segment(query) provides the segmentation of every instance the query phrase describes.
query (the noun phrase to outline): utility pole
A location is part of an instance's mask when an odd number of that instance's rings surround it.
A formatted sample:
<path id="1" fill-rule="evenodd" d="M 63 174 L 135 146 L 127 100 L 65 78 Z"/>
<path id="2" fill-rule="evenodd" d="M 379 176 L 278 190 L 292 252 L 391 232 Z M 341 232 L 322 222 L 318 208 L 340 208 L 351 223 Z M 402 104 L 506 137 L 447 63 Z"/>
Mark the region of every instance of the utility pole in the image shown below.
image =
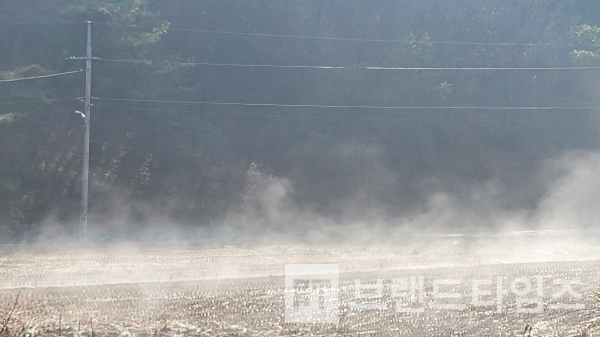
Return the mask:
<path id="1" fill-rule="evenodd" d="M 85 119 L 84 153 L 82 175 L 82 194 L 80 218 L 79 238 L 79 242 L 83 243 L 87 242 L 88 234 L 88 202 L 89 180 L 89 149 L 90 131 L 91 109 L 91 78 L 92 60 L 100 60 L 100 58 L 92 57 L 92 39 L 91 34 L 92 26 L 92 22 L 88 20 L 87 22 L 87 50 L 86 57 L 70 57 L 71 60 L 86 60 L 86 78 L 85 101 L 85 113 L 82 114 Z"/>
<path id="2" fill-rule="evenodd" d="M 92 22 L 87 20 L 87 50 L 86 57 L 71 57 L 68 59 L 77 60 L 86 60 L 86 78 L 85 101 L 85 112 L 83 116 L 85 120 L 84 150 L 82 176 L 82 194 L 80 218 L 79 238 L 79 242 L 83 243 L 87 242 L 88 230 L 88 202 L 89 180 L 89 149 L 91 108 L 91 74 L 92 60 L 97 58 L 92 57 L 92 45 L 91 30 Z"/>
<path id="3" fill-rule="evenodd" d="M 81 216 L 80 243 L 84 243 L 87 242 L 88 228 L 88 198 L 89 176 L 89 149 L 90 129 L 91 107 L 91 78 L 92 56 L 91 27 L 92 22 L 87 20 L 87 43 L 86 66 L 85 112 L 85 125 L 84 148 L 84 152 L 82 178 L 82 195 Z"/>

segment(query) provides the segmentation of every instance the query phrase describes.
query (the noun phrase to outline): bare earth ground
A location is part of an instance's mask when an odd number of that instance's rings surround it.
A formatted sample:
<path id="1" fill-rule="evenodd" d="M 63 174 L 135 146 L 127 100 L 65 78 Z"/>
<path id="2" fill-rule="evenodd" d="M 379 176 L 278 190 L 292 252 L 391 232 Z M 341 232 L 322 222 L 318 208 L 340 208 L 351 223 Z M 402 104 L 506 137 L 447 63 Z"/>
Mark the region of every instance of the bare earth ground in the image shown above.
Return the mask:
<path id="1" fill-rule="evenodd" d="M 460 237 L 426 237 L 398 239 L 396 243 L 361 245 L 354 244 L 310 245 L 276 244 L 216 246 L 177 243 L 163 244 L 68 246 L 0 246 L 0 319 L 7 317 L 19 292 L 20 298 L 8 327 L 11 335 L 59 336 L 59 330 L 64 336 L 89 335 L 92 327 L 96 336 L 390 336 L 520 336 L 526 324 L 533 326 L 532 336 L 580 336 L 585 328 L 589 336 L 600 336 L 600 304 L 589 296 L 600 283 L 600 240 L 555 236 Z M 339 265 L 339 321 L 335 324 L 296 324 L 285 321 L 284 274 L 285 264 L 311 264 L 315 263 Z M 408 300 L 394 296 L 392 279 L 405 279 L 410 283 L 410 277 L 423 278 L 423 301 L 408 305 Z M 533 313 L 518 312 L 517 300 L 542 299 L 541 311 Z M 490 292 L 479 297 L 481 301 L 495 301 L 487 306 L 475 306 L 473 300 L 473 283 L 478 280 L 488 283 L 479 287 Z M 376 285 L 379 279 L 381 292 L 373 299 L 363 299 L 357 283 Z M 455 285 L 443 285 L 437 292 L 433 285 L 436 280 L 455 280 Z M 400 313 L 396 309 L 408 306 L 422 309 L 421 313 Z M 564 280 L 570 280 L 572 290 L 558 297 Z M 442 293 L 455 293 L 461 298 L 439 298 Z M 531 284 L 531 292 L 523 296 L 524 281 Z M 461 308 L 439 308 L 439 304 L 452 304 Z M 525 304 L 524 309 L 539 308 L 532 304 Z M 555 308 L 556 305 L 573 305 L 568 308 Z M 498 298 L 498 286 L 503 294 Z"/>

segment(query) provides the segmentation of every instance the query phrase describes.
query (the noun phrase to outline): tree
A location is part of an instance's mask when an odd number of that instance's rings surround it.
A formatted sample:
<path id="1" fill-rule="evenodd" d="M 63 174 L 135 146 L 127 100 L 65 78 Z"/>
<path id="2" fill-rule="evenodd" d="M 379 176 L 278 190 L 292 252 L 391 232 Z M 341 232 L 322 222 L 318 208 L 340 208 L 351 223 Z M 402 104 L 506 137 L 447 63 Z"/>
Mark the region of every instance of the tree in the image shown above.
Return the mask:
<path id="1" fill-rule="evenodd" d="M 597 26 L 593 26 L 585 24 L 577 27 L 574 31 L 574 33 L 582 44 L 586 46 L 585 48 L 579 48 L 574 50 L 571 55 L 576 62 L 581 65 L 587 65 L 598 64 L 600 57 L 600 28 Z"/>
<path id="2" fill-rule="evenodd" d="M 152 0 L 28 0 L 0 3 L 0 19 L 4 22 L 31 22 L 35 25 L 8 25 L 0 31 L 0 78 L 10 78 L 83 68 L 83 62 L 63 59 L 85 54 L 85 21 L 93 20 L 93 53 L 104 60 L 93 62 L 93 97 L 123 99 L 119 101 L 93 99 L 91 159 L 91 216 L 119 214 L 141 222 L 162 216 L 182 222 L 203 223 L 215 220 L 244 203 L 252 167 L 269 179 L 288 180 L 290 203 L 328 215 L 344 210 L 345 206 L 373 205 L 405 216 L 428 200 L 421 184 L 429 178 L 445 177 L 444 181 L 460 181 L 458 189 L 494 179 L 517 191 L 511 207 L 534 205 L 540 189 L 528 188 L 538 163 L 568 149 L 597 147 L 596 125 L 584 111 L 494 111 L 475 109 L 430 110 L 421 108 L 451 106 L 556 106 L 598 104 L 591 93 L 593 74 L 568 71 L 376 71 L 364 67 L 567 67 L 575 64 L 597 64 L 596 26 L 582 26 L 577 17 L 584 9 L 573 1 L 555 0 L 508 1 L 498 0 L 403 1 L 379 0 L 277 2 L 260 0 L 245 3 L 224 1 L 169 2 Z M 79 176 L 82 122 L 69 112 L 82 109 L 83 74 L 0 86 L 0 130 L 2 164 L 0 176 L 0 220 L 15 224 L 40 221 L 53 210 L 62 221 L 77 218 L 79 203 Z M 414 110 L 298 108 L 193 104 L 183 102 L 259 103 L 420 107 Z M 228 66 L 222 65 L 327 65 L 348 67 L 344 69 L 283 68 Z M 574 53 L 572 43 L 583 42 Z"/>

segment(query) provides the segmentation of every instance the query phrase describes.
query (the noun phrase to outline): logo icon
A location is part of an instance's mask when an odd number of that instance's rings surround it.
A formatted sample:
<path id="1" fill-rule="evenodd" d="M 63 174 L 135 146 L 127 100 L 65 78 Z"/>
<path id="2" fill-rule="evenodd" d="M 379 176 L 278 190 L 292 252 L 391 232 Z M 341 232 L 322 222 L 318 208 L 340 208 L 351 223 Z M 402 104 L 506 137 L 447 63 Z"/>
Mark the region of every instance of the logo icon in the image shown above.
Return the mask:
<path id="1" fill-rule="evenodd" d="M 289 264 L 285 266 L 285 323 L 339 323 L 339 265 L 335 264 Z"/>

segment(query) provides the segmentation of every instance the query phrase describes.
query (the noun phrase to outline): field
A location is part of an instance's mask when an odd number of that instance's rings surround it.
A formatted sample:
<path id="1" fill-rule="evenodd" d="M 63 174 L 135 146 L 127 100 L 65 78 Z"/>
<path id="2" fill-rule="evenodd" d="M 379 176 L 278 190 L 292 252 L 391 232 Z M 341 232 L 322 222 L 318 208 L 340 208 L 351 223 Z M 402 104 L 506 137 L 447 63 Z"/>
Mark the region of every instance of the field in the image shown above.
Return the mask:
<path id="1" fill-rule="evenodd" d="M 548 235 L 529 236 L 479 237 L 460 236 L 403 238 L 387 244 L 260 244 L 160 244 L 68 246 L 0 246 L 0 319 L 8 317 L 17 297 L 16 308 L 8 325 L 9 335 L 72 336 L 109 336 L 474 336 L 523 336 L 525 325 L 532 326 L 532 336 L 600 336 L 600 304 L 589 297 L 600 283 L 600 239 Z M 299 307 L 285 301 L 285 264 L 336 264 L 339 269 L 339 300 L 335 304 L 337 319 L 335 323 L 305 324 L 286 321 L 286 308 L 293 310 Z"/>

